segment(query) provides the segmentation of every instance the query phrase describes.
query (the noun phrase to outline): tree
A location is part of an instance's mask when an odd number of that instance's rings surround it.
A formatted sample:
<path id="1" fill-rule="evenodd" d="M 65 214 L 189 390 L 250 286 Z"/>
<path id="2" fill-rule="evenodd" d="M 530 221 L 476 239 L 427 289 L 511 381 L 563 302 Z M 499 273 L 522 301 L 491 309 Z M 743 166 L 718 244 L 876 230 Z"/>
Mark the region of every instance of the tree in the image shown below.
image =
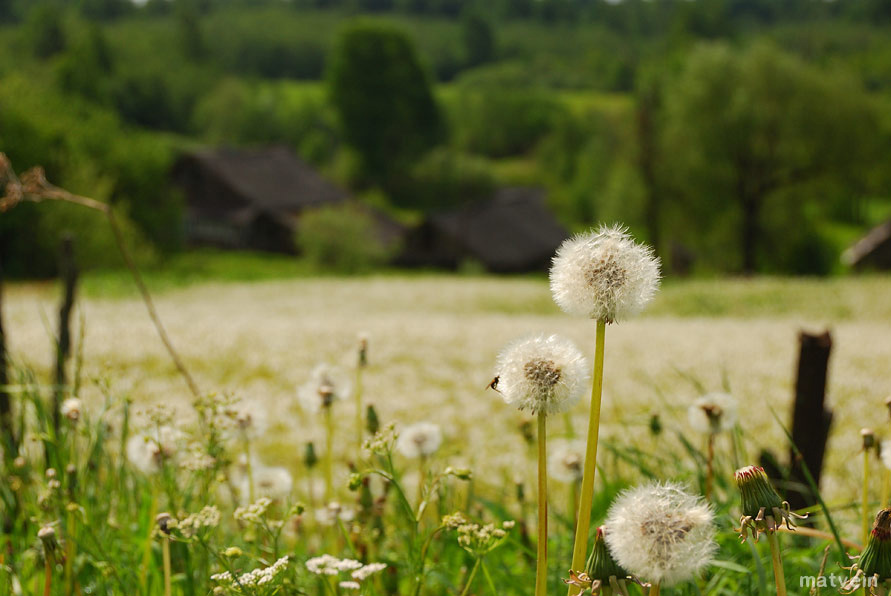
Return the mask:
<path id="1" fill-rule="evenodd" d="M 428 78 L 409 39 L 399 30 L 377 24 L 359 23 L 344 31 L 335 47 L 328 76 L 331 99 L 340 119 L 346 141 L 358 153 L 363 178 L 391 190 L 401 184 L 415 160 L 443 139 L 443 120 L 433 96 Z"/>
<path id="2" fill-rule="evenodd" d="M 462 34 L 468 66 L 476 66 L 491 61 L 495 54 L 495 38 L 492 26 L 483 16 L 475 12 L 470 12 L 465 15 L 462 21 Z"/>
<path id="3" fill-rule="evenodd" d="M 830 201 L 852 200 L 851 180 L 875 158 L 870 145 L 877 127 L 875 114 L 869 99 L 855 83 L 834 74 L 818 71 L 766 44 L 757 44 L 742 52 L 723 45 L 702 46 L 690 55 L 680 75 L 666 89 L 665 171 L 673 172 L 673 186 L 683 192 L 684 200 L 678 220 L 696 226 L 696 233 L 705 236 L 711 231 L 722 235 L 736 227 L 742 270 L 750 274 L 760 268 L 760 255 L 790 249 L 796 233 L 809 227 L 820 197 Z"/>
<path id="4" fill-rule="evenodd" d="M 46 1 L 32 9 L 28 16 L 28 23 L 29 35 L 34 54 L 37 58 L 45 59 L 60 53 L 67 48 L 67 38 L 59 7 Z"/>

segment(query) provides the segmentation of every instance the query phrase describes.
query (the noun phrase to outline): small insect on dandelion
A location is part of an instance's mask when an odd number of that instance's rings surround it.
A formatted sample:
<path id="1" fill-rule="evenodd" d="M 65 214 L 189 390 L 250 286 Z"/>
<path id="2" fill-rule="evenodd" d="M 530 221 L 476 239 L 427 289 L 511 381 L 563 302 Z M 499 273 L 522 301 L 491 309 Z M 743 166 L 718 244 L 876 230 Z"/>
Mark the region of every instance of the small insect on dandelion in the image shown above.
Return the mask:
<path id="1" fill-rule="evenodd" d="M 635 242 L 623 226 L 604 226 L 597 230 L 575 236 L 565 241 L 557 251 L 550 273 L 550 283 L 555 302 L 568 314 L 585 317 L 611 323 L 625 319 L 641 311 L 652 298 L 658 289 L 660 280 L 660 263 L 650 247 Z"/>
<path id="2" fill-rule="evenodd" d="M 658 593 L 658 586 L 675 584 L 694 578 L 711 563 L 716 550 L 714 516 L 712 509 L 701 497 L 687 493 L 682 486 L 671 482 L 652 482 L 622 492 L 610 508 L 605 525 L 608 529 L 605 538 L 611 554 L 620 566 L 642 581 L 651 582 Z"/>
<path id="3" fill-rule="evenodd" d="M 507 345 L 498 356 L 496 363 L 497 386 L 505 402 L 518 408 L 536 414 L 540 412 L 550 415 L 566 411 L 578 401 L 588 386 L 588 363 L 582 354 L 570 340 L 554 335 L 539 334 L 523 337 Z"/>

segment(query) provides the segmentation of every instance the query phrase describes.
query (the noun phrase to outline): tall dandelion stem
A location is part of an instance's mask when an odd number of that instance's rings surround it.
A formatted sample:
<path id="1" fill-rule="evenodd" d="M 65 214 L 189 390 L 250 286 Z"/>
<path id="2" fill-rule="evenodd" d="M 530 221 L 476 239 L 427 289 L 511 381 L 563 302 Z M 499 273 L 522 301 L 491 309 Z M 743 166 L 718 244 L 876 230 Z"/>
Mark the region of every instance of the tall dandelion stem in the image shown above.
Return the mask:
<path id="1" fill-rule="evenodd" d="M 356 421 L 356 439 L 357 457 L 360 457 L 362 452 L 363 434 L 364 425 L 363 420 L 362 393 L 363 389 L 362 380 L 363 367 L 360 363 L 356 370 L 355 393 Z"/>
<path id="2" fill-rule="evenodd" d="M 605 322 L 597 319 L 596 336 L 596 346 L 590 412 L 585 459 L 576 528 L 571 569 L 583 569 L 585 563 L 593 497 L 601 409 L 603 378 L 605 334 Z M 578 587 L 570 586 L 569 591 L 570 595 L 579 593 Z"/>
<path id="3" fill-rule="evenodd" d="M 869 493 L 869 480 L 870 470 L 869 459 L 870 453 L 868 449 L 864 449 L 863 454 L 863 470 L 862 503 L 862 542 L 864 545 L 868 542 L 870 528 Z"/>
<path id="4" fill-rule="evenodd" d="M 778 538 L 776 532 L 766 532 L 767 539 L 770 549 L 776 584 L 777 596 L 786 596 L 786 587 L 783 567 Z"/>
<path id="5" fill-rule="evenodd" d="M 172 592 L 171 585 L 171 563 L 170 552 L 169 537 L 166 533 L 162 533 L 162 555 L 164 579 L 164 592 L 165 596 L 171 596 Z"/>
<path id="6" fill-rule="evenodd" d="M 334 422 L 333 421 L 332 409 L 330 405 L 326 405 L 323 409 L 324 413 L 326 432 L 326 446 L 323 463 L 325 478 L 325 497 L 327 502 L 331 501 L 333 497 L 333 457 L 332 453 L 333 447 Z"/>
<path id="7" fill-rule="evenodd" d="M 661 584 L 658 582 L 654 582 L 651 586 L 648 591 L 647 596 L 659 596 L 661 588 Z"/>
<path id="8" fill-rule="evenodd" d="M 882 479 L 881 496 L 881 500 L 880 507 L 884 508 L 888 506 L 889 496 L 889 492 L 891 492 L 891 472 L 887 469 L 883 469 Z"/>
<path id="9" fill-rule="evenodd" d="M 711 501 L 713 488 L 714 468 L 714 451 L 715 433 L 708 433 L 707 454 L 707 466 L 706 473 L 705 496 L 706 500 Z"/>
<path id="10" fill-rule="evenodd" d="M 547 416 L 545 412 L 538 412 L 538 419 L 538 534 L 535 596 L 545 596 L 547 592 L 547 542 L 548 538 L 547 501 L 547 443 L 546 424 Z"/>
<path id="11" fill-rule="evenodd" d="M 45 572 L 44 593 L 43 591 L 44 596 L 51 596 L 52 578 L 52 562 L 50 556 L 45 556 Z"/>

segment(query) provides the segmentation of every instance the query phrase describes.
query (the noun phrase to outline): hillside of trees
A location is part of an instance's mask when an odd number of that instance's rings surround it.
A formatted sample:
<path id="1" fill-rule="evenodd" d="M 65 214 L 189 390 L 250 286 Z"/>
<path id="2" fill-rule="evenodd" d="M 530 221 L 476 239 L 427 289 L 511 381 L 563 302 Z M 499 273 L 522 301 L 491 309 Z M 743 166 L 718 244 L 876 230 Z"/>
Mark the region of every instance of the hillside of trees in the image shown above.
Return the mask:
<path id="1" fill-rule="evenodd" d="M 425 212 L 480 199 L 500 184 L 546 186 L 555 213 L 574 231 L 600 221 L 621 221 L 657 248 L 671 271 L 696 273 L 749 272 L 819 274 L 840 272 L 840 251 L 891 212 L 891 4 L 885 0 L 389 0 L 119 0 L 0 0 L 0 147 L 19 172 L 40 163 L 56 185 L 118 205 L 140 259 L 157 260 L 182 249 L 182 198 L 169 181 L 169 168 L 179 152 L 204 145 L 287 145 L 365 201 L 408 221 Z M 28 277 L 53 275 L 59 238 L 66 229 L 78 229 L 79 259 L 90 267 L 117 266 L 110 235 L 99 216 L 65 207 L 26 204 L 0 216 L 0 246 L 5 274 Z"/>

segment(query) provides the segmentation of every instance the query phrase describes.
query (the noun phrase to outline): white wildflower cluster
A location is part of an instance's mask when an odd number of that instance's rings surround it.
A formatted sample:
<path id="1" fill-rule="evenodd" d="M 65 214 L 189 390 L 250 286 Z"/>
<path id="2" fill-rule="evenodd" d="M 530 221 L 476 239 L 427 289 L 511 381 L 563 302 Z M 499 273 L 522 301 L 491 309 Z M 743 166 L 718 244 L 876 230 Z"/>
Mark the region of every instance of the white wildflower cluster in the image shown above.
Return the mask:
<path id="1" fill-rule="evenodd" d="M 217 527 L 221 520 L 221 514 L 216 506 L 205 506 L 201 511 L 189 515 L 177 521 L 175 527 L 187 538 L 191 538 L 203 530 Z"/>
<path id="2" fill-rule="evenodd" d="M 696 399 L 688 408 L 688 420 L 691 427 L 702 434 L 716 434 L 731 430 L 737 423 L 738 402 L 732 395 L 725 393 L 709 393 Z"/>
<path id="3" fill-rule="evenodd" d="M 611 554 L 620 566 L 639 579 L 668 586 L 691 579 L 710 564 L 716 551 L 714 517 L 713 510 L 699 497 L 688 494 L 681 486 L 673 483 L 653 482 L 622 492 L 610 508 L 605 526 L 609 528 L 605 538 Z"/>
<path id="4" fill-rule="evenodd" d="M 310 379 L 298 390 L 298 398 L 305 411 L 312 414 L 318 413 L 323 408 L 330 407 L 336 401 L 347 400 L 351 392 L 351 384 L 349 378 L 342 369 L 325 364 L 320 364 L 314 368 L 310 375 Z"/>
<path id="5" fill-rule="evenodd" d="M 306 568 L 315 575 L 336 576 L 342 573 L 348 573 L 350 579 L 339 582 L 340 588 L 357 590 L 361 588 L 361 583 L 372 575 L 385 569 L 387 565 L 383 563 L 373 563 L 365 564 L 353 559 L 340 559 L 329 554 L 325 554 L 306 561 Z"/>
<path id="6" fill-rule="evenodd" d="M 245 587 L 258 587 L 270 584 L 286 569 L 289 560 L 289 556 L 284 556 L 268 567 L 260 568 L 251 571 L 238 576 L 237 581 L 232 574 L 228 571 L 212 575 L 211 579 L 230 588 Z"/>
<path id="7" fill-rule="evenodd" d="M 436 452 L 439 448 L 442 442 L 442 433 L 440 427 L 434 423 L 426 422 L 421 422 L 406 427 L 400 432 L 396 444 L 396 449 L 404 456 L 410 458 L 417 458 L 428 457 Z"/>
<path id="8" fill-rule="evenodd" d="M 246 507 L 240 507 L 236 508 L 233 515 L 236 520 L 249 523 L 258 524 L 262 523 L 265 519 L 267 511 L 272 503 L 272 500 L 266 497 L 262 497 L 254 503 Z"/>
<path id="9" fill-rule="evenodd" d="M 508 535 L 508 531 L 515 526 L 515 522 L 511 520 L 503 522 L 500 528 L 491 523 L 485 525 L 472 522 L 462 513 L 457 512 L 443 517 L 442 524 L 446 528 L 455 530 L 458 534 L 458 544 L 473 555 L 480 557 L 485 555 L 501 545 Z"/>
<path id="10" fill-rule="evenodd" d="M 395 429 L 395 424 L 389 422 L 384 428 L 380 430 L 372 437 L 363 443 L 363 449 L 373 454 L 383 455 L 392 451 L 394 443 L 398 438 L 398 434 Z"/>
<path id="11" fill-rule="evenodd" d="M 497 387 L 506 402 L 522 410 L 528 410 L 535 414 L 539 413 L 552 414 L 567 411 L 582 395 L 588 387 L 588 365 L 584 357 L 571 341 L 556 335 L 545 336 L 540 334 L 523 337 L 507 345 L 497 357 L 495 374 L 498 380 Z"/>
<path id="12" fill-rule="evenodd" d="M 660 263 L 650 247 L 635 243 L 624 227 L 617 226 L 601 226 L 598 230 L 575 236 L 567 240 L 559 247 L 550 272 L 550 285 L 555 302 L 568 314 L 587 317 L 609 323 L 622 320 L 641 311 L 652 298 L 658 289 L 660 278 Z"/>

